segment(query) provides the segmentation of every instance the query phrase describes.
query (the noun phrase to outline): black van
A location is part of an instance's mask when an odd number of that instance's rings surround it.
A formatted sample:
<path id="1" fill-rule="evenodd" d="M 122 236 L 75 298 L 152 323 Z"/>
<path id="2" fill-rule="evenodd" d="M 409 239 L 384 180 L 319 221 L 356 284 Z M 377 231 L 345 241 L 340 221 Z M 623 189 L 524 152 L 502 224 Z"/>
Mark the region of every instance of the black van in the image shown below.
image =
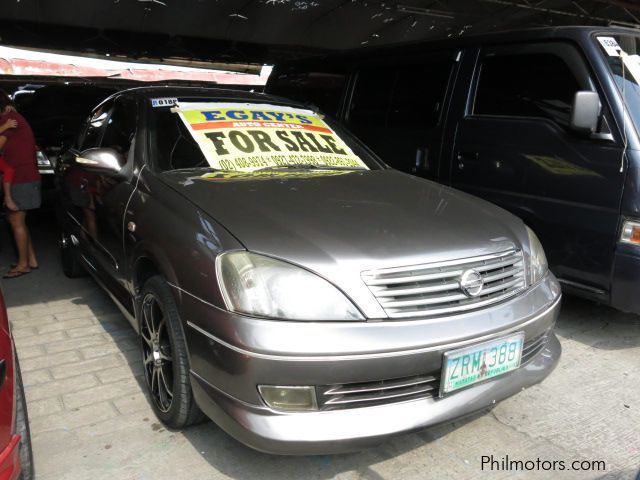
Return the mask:
<path id="1" fill-rule="evenodd" d="M 545 248 L 551 268 L 568 292 L 579 294 L 627 311 L 640 313 L 640 61 L 640 30 L 609 27 L 558 27 L 492 34 L 425 43 L 364 49 L 280 65 L 275 68 L 267 86 L 267 92 L 309 102 L 334 115 L 391 166 L 483 197 L 518 215 L 538 233 Z"/>

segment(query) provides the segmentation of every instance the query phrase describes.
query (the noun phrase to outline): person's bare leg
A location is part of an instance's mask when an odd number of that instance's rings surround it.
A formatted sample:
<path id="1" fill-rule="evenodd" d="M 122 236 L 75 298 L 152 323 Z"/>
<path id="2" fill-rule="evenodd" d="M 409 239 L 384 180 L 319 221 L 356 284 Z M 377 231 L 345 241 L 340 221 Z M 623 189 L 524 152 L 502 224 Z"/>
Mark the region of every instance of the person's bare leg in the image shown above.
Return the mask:
<path id="1" fill-rule="evenodd" d="M 11 192 L 11 188 L 12 184 L 8 182 L 4 181 L 3 182 L 4 202 L 9 211 L 18 211 L 19 209 L 12 197 Z"/>
<path id="2" fill-rule="evenodd" d="M 28 238 L 28 264 L 29 268 L 38 268 L 39 265 L 38 262 L 33 245 L 30 232 L 27 226 Z"/>
<path id="3" fill-rule="evenodd" d="M 18 252 L 18 258 L 16 266 L 12 270 L 11 272 L 20 272 L 29 271 L 29 234 L 25 223 L 26 213 L 25 211 L 12 211 L 8 213 L 8 219 L 13 231 L 14 236 Z"/>

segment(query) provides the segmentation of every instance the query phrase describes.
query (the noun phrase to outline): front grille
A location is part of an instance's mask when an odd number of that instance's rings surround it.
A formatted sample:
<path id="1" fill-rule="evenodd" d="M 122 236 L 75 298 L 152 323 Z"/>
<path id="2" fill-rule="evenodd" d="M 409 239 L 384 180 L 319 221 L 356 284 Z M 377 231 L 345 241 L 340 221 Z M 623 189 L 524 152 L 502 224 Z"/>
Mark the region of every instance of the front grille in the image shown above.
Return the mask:
<path id="1" fill-rule="evenodd" d="M 387 314 L 389 318 L 405 318 L 457 313 L 484 307 L 504 300 L 521 292 L 526 286 L 523 256 L 521 251 L 513 249 L 504 252 L 483 256 L 445 262 L 362 272 L 362 278 Z M 460 284 L 462 275 L 469 270 L 475 270 L 482 278 L 484 286 L 478 296 L 470 297 L 463 292 Z"/>
<path id="2" fill-rule="evenodd" d="M 438 395 L 439 383 L 439 371 L 436 375 L 427 375 L 385 380 L 318 387 L 317 390 L 319 407 L 324 410 L 360 407 L 386 403 L 390 403 L 422 397 L 430 397 Z"/>
<path id="3" fill-rule="evenodd" d="M 321 410 L 331 410 L 379 405 L 420 398 L 427 398 L 438 397 L 440 385 L 440 371 L 429 374 L 377 381 L 332 385 L 316 387 L 318 405 Z M 520 366 L 523 366 L 534 358 L 544 347 L 548 339 L 548 331 L 524 343 Z"/>
<path id="4" fill-rule="evenodd" d="M 530 340 L 526 341 L 523 346 L 523 350 L 520 365 L 523 366 L 531 360 L 543 349 L 547 342 L 549 333 L 548 331 Z"/>

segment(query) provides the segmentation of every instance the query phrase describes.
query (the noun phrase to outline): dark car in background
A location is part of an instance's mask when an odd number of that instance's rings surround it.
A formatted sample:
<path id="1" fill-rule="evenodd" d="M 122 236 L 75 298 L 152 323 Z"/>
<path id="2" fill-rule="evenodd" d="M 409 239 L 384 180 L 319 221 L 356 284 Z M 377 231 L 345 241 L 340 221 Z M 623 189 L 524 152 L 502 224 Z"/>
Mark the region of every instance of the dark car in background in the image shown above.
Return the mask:
<path id="1" fill-rule="evenodd" d="M 545 28 L 463 37 L 435 42 L 364 49 L 340 55 L 318 57 L 276 66 L 267 86 L 268 92 L 315 104 L 339 120 L 394 168 L 458 188 L 497 204 L 522 218 L 540 237 L 552 269 L 565 290 L 629 312 L 640 313 L 640 65 L 640 35 L 636 29 L 593 27 Z"/>
<path id="2" fill-rule="evenodd" d="M 19 366 L 12 338 L 3 296 L 0 291 L 0 480 L 30 480 L 34 479 L 33 468 L 33 461 L 26 403 Z"/>
<path id="3" fill-rule="evenodd" d="M 142 365 L 151 403 L 158 418 L 171 428 L 182 428 L 201 419 L 201 411 L 237 439 L 258 450 L 285 454 L 328 453 L 361 449 L 397 434 L 435 425 L 486 408 L 546 378 L 557 364 L 562 349 L 553 332 L 561 301 L 560 285 L 549 271 L 538 238 L 520 219 L 489 203 L 453 189 L 390 169 L 339 125 L 318 112 L 279 97 L 220 89 L 184 88 L 138 88 L 115 94 L 92 111 L 74 148 L 55 166 L 60 180 L 61 255 L 65 273 L 73 277 L 87 270 L 107 291 L 140 335 Z"/>
<path id="4" fill-rule="evenodd" d="M 87 115 L 95 105 L 119 89 L 118 88 L 88 84 L 66 84 L 61 82 L 50 84 L 26 84 L 13 93 L 13 97 L 16 107 L 29 123 L 34 133 L 37 147 L 37 160 L 38 168 L 42 176 L 43 190 L 46 194 L 54 189 L 54 167 L 61 152 L 70 147 L 75 139 L 80 128 Z"/>

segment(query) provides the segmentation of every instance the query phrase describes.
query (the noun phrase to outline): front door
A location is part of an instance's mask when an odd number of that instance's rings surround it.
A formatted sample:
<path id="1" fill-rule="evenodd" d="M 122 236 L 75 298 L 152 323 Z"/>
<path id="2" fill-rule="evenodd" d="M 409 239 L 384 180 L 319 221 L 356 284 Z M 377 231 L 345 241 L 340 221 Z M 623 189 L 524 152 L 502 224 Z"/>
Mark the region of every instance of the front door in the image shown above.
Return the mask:
<path id="1" fill-rule="evenodd" d="M 127 203 L 133 191 L 136 178 L 130 174 L 131 180 L 123 180 L 107 175 L 96 175 L 92 187 L 92 209 L 90 214 L 94 216 L 91 234 L 93 238 L 94 254 L 98 269 L 104 274 L 103 280 L 111 292 L 115 294 L 123 305 L 130 307 L 130 297 L 127 287 L 127 268 L 124 251 L 124 232 L 127 227 L 123 221 Z M 125 170 L 133 170 L 134 163 L 137 110 L 136 102 L 126 97 L 119 97 L 115 102 L 110 112 L 100 144 L 100 148 L 110 148 L 115 150 L 126 159 Z"/>
<path id="2" fill-rule="evenodd" d="M 604 95 L 579 51 L 571 43 L 548 42 L 537 44 L 515 45 L 485 48 L 480 51 L 470 95 L 467 86 L 460 85 L 459 95 L 467 99 L 449 127 L 456 132 L 449 173 L 453 186 L 493 202 L 520 216 L 539 236 L 544 247 L 552 270 L 560 278 L 602 295 L 608 290 L 612 260 L 619 221 L 619 212 L 624 176 L 621 172 L 623 149 L 618 133 L 609 128 L 614 125 Z M 569 124 L 574 93 L 580 90 L 599 91 L 604 111 L 598 135 L 581 134 L 570 129 Z"/>

